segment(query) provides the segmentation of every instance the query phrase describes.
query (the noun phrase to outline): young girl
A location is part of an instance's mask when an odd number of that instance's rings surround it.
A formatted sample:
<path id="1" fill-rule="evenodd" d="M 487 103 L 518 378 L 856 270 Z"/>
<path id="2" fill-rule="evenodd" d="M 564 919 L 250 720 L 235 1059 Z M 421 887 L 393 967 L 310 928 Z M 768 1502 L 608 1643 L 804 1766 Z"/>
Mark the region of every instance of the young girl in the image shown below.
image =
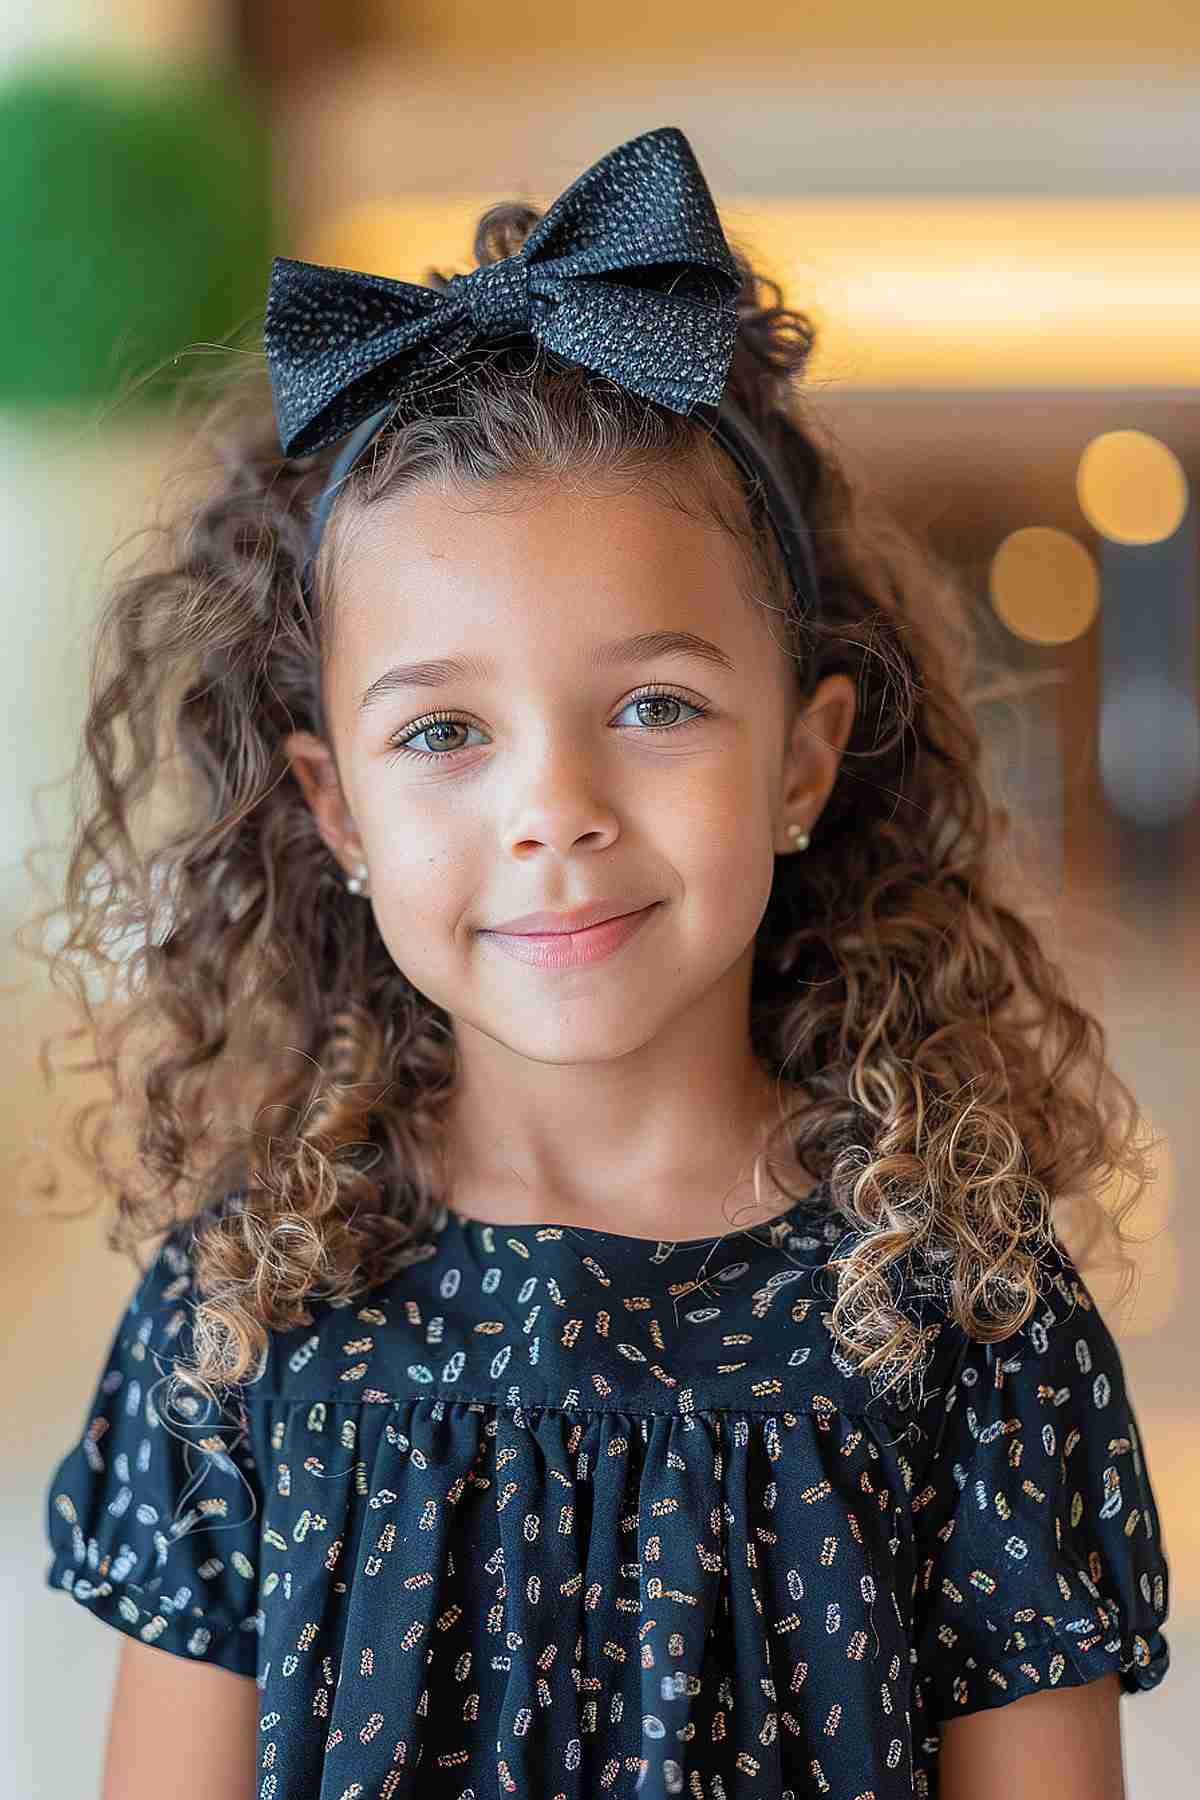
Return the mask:
<path id="1" fill-rule="evenodd" d="M 983 795 L 962 596 L 949 571 L 856 496 L 798 393 L 814 330 L 727 241 L 687 139 L 664 127 L 613 150 L 542 214 L 513 203 L 483 215 L 471 274 L 420 286 L 276 258 L 265 317 L 266 373 L 238 374 L 219 413 L 224 482 L 181 527 L 168 565 L 126 577 L 109 602 L 85 739 L 100 791 L 73 850 L 64 973 L 90 957 L 122 976 L 104 1016 L 79 992 L 110 1068 L 136 1025 L 155 1045 L 133 1083 L 142 1175 L 104 1173 L 118 1195 L 114 1250 L 157 1236 L 74 1446 L 48 1485 L 49 1581 L 128 1637 L 109 1733 L 109 1792 L 349 1796 L 837 1797 L 1120 1795 L 1119 1695 L 1157 1686 L 1167 1671 L 1168 1562 L 1119 1353 L 1053 1217 L 1060 1198 L 1102 1223 L 1101 1177 L 1150 1174 L 1132 1098 L 1105 1061 L 1103 1036 L 1002 890 L 1003 816 Z"/>

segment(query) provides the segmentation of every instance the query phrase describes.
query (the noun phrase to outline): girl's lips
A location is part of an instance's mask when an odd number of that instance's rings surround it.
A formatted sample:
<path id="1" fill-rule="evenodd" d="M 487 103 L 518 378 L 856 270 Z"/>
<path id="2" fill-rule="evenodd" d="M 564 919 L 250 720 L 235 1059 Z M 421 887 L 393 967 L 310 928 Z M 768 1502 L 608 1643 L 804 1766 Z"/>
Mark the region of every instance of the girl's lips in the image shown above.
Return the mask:
<path id="1" fill-rule="evenodd" d="M 548 968 L 573 967 L 598 961 L 610 955 L 633 937 L 662 903 L 656 902 L 639 911 L 621 916 L 577 932 L 550 934 L 508 934 L 486 931 L 479 934 L 516 960 Z"/>

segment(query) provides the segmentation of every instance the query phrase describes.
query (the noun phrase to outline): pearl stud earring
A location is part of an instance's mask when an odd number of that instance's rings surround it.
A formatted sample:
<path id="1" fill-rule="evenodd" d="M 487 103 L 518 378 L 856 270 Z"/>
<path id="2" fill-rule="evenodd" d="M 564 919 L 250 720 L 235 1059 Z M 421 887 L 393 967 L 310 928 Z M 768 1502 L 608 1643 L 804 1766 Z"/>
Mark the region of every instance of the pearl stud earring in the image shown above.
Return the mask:
<path id="1" fill-rule="evenodd" d="M 361 861 L 356 865 L 354 874 L 348 877 L 345 884 L 350 893 L 365 895 L 368 891 L 367 886 L 368 869 L 366 863 Z"/>
<path id="2" fill-rule="evenodd" d="M 788 825 L 787 830 L 793 841 L 793 847 L 797 850 L 804 850 L 809 846 L 810 838 L 799 824 Z"/>

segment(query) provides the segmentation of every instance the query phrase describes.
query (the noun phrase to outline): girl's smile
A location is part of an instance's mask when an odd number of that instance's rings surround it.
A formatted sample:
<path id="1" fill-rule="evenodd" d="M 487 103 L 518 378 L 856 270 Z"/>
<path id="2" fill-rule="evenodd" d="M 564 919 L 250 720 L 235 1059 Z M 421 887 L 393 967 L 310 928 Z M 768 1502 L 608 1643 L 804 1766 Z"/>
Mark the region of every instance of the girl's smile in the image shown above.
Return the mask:
<path id="1" fill-rule="evenodd" d="M 529 933 L 514 934 L 486 931 L 478 934 L 516 960 L 551 969 L 572 967 L 604 960 L 632 939 L 664 903 L 656 902 L 650 906 L 579 931 L 566 933 Z"/>

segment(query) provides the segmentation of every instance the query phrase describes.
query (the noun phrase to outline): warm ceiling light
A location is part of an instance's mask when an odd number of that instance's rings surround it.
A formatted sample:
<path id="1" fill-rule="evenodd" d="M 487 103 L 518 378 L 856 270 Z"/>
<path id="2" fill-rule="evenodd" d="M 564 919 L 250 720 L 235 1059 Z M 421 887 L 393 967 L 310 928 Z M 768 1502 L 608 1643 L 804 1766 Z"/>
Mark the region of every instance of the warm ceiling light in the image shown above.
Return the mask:
<path id="1" fill-rule="evenodd" d="M 1200 287 L 1200 201 L 1190 197 L 1074 198 L 915 195 L 885 199 L 844 196 L 775 200 L 717 193 L 717 203 L 729 238 L 781 285 L 785 304 L 808 311 L 820 329 L 810 377 L 840 386 L 1006 390 L 1015 386 L 1089 389 L 1122 386 L 1192 388 L 1196 379 L 1195 297 Z M 295 254 L 307 259 L 424 284 L 428 268 L 465 272 L 473 265 L 472 242 L 477 217 L 507 191 L 503 184 L 481 195 L 411 195 L 355 206 L 319 222 Z M 542 206 L 554 196 L 532 196 Z"/>

